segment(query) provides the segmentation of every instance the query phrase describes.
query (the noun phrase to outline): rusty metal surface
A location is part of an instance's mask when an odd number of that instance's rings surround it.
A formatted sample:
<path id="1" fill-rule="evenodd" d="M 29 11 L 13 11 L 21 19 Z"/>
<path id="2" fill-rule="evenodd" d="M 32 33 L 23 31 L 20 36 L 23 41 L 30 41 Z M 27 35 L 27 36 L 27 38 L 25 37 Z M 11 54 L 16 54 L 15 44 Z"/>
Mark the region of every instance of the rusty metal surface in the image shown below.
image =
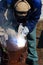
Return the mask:
<path id="1" fill-rule="evenodd" d="M 38 44 L 41 33 L 43 29 L 43 20 L 40 20 L 38 24 L 37 25 L 37 29 L 36 34 L 38 38 L 37 40 L 36 38 L 37 44 L 38 46 Z M 37 49 L 39 60 L 38 61 L 39 65 L 43 65 L 43 48 L 38 49 L 37 47 Z"/>
<path id="2" fill-rule="evenodd" d="M 9 57 L 8 61 L 8 65 L 23 65 L 21 64 L 26 65 L 25 61 L 27 56 L 27 46 L 25 46 L 25 47 L 16 51 L 8 51 L 8 55 Z"/>

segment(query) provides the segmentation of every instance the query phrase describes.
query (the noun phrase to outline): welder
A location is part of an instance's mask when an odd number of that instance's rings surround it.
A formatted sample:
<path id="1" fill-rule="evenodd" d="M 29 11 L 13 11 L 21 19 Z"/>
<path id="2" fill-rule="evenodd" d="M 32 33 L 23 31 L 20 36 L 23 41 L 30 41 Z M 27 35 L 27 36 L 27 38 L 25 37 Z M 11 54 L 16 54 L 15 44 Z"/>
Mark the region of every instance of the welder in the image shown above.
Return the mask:
<path id="1" fill-rule="evenodd" d="M 36 25 L 37 24 L 41 14 L 41 0 L 6 0 L 6 3 L 7 3 L 7 7 L 4 7 L 6 9 L 6 8 L 10 10 L 9 14 L 10 14 L 9 17 L 10 17 L 10 19 L 8 18 L 7 22 L 4 21 L 6 23 L 1 26 L 5 28 L 7 27 L 7 28 L 10 27 L 10 28 L 13 28 L 13 31 L 15 28 L 16 32 L 18 32 L 18 27 L 20 25 L 20 23 L 22 23 L 22 27 L 23 27 L 22 33 L 24 33 L 25 36 L 24 37 L 26 36 L 27 37 L 27 41 L 28 41 L 28 55 L 26 60 L 26 62 L 28 65 L 38 65 L 38 62 L 37 62 L 38 61 L 38 55 L 37 55 L 37 51 L 36 51 Z M 25 9 L 25 6 L 23 11 L 23 6 L 27 5 L 26 7 L 28 7 Z M 12 5 L 13 2 L 13 7 L 14 9 L 10 9 Z M 14 15 L 12 15 L 12 12 L 15 12 L 13 13 Z M 27 28 L 29 32 L 27 33 Z M 28 8 L 29 6 L 30 5 L 30 8 Z M 1 16 L 1 13 L 0 13 L 0 16 Z M 28 5 L 28 3 L 30 4 Z M 1 3 L 1 0 L 0 3 Z M 26 31 L 25 28 L 26 28 Z M 8 15 L 7 16 L 8 17 Z M 14 16 L 14 15 L 16 15 Z M 2 3 L 3 4 L 3 3 Z M 21 3 L 22 3 L 22 4 Z M 21 4 L 21 5 L 20 4 Z M 23 5 L 24 4 L 24 5 Z M 23 5 L 23 6 L 22 5 Z M 3 6 L 2 6 L 3 7 Z M 0 11 L 1 12 L 1 11 Z M 1 19 L 1 18 L 0 19 Z M 1 21 L 0 21 L 1 22 Z M 1 25 L 1 24 L 0 24 Z M 24 30 L 25 30 L 25 31 Z"/>

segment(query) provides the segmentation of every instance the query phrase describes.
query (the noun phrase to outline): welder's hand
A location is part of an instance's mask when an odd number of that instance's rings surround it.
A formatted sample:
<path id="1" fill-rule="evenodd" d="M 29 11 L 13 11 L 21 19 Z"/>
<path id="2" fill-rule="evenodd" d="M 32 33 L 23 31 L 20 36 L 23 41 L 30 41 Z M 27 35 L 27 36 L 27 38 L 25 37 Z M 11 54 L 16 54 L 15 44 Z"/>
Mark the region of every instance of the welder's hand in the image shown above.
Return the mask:
<path id="1" fill-rule="evenodd" d="M 21 23 L 18 28 L 18 35 L 22 34 L 22 32 L 24 29 L 23 25 L 21 24 L 23 23 Z"/>
<path id="2" fill-rule="evenodd" d="M 29 32 L 29 29 L 25 26 L 24 28 L 22 24 L 20 24 L 18 30 L 18 35 L 23 35 L 21 36 L 26 37 Z"/>
<path id="3" fill-rule="evenodd" d="M 25 38 L 28 34 L 29 32 L 29 29 L 25 26 L 22 32 L 22 34 Z"/>

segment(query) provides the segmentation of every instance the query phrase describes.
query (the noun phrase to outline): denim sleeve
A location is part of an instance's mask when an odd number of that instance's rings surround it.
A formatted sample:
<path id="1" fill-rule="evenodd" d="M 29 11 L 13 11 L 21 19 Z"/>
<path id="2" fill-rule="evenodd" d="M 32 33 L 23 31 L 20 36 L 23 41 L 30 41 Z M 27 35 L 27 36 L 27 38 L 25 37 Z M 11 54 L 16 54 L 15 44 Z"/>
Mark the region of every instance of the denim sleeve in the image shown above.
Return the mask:
<path id="1" fill-rule="evenodd" d="M 40 17 L 41 13 L 41 4 L 42 6 L 41 1 L 39 0 L 40 1 L 40 2 L 36 2 L 34 3 L 33 1 L 33 10 L 31 7 L 31 12 L 27 22 L 26 25 L 28 28 L 30 32 L 32 32 L 38 21 Z M 37 0 L 36 0 L 37 1 L 39 1 Z M 34 0 L 34 1 L 35 1 L 35 0 Z"/>

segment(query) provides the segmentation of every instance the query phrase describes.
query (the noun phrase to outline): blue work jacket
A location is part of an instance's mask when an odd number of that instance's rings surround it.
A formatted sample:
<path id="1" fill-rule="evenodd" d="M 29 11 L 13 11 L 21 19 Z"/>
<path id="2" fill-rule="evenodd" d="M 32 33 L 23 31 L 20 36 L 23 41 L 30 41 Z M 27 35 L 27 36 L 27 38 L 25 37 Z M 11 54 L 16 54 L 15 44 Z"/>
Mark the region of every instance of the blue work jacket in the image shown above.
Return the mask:
<path id="1" fill-rule="evenodd" d="M 40 17 L 41 13 L 41 9 L 42 3 L 41 5 L 41 0 L 32 0 L 28 1 L 30 4 L 31 8 L 28 15 L 28 19 L 25 25 L 26 26 L 27 26 L 30 32 L 32 32 L 38 21 Z M 1 1 L 6 1 L 8 5 L 9 3 L 11 5 L 13 0 L 3 0 Z M 0 8 L 3 7 L 3 2 L 0 1 Z M 15 21 L 14 22 L 15 24 Z"/>
<path id="2" fill-rule="evenodd" d="M 34 28 L 38 22 L 39 19 L 41 14 L 41 9 L 42 3 L 41 5 L 41 0 L 30 0 L 31 9 L 29 14 L 30 14 L 28 18 L 28 20 L 26 26 L 28 27 L 30 32 L 32 32 Z"/>

